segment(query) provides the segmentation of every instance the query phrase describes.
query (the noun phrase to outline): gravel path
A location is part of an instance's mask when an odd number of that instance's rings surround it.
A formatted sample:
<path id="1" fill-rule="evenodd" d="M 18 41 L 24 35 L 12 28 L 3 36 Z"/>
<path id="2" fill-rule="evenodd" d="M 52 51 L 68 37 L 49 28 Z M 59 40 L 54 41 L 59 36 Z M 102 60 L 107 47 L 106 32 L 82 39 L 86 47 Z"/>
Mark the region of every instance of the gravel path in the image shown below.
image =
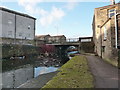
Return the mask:
<path id="1" fill-rule="evenodd" d="M 88 60 L 88 64 L 92 73 L 94 77 L 95 81 L 94 84 L 95 82 L 95 88 L 118 88 L 118 68 L 114 67 L 111 65 L 105 62 L 100 58 L 96 56 L 86 56 Z"/>

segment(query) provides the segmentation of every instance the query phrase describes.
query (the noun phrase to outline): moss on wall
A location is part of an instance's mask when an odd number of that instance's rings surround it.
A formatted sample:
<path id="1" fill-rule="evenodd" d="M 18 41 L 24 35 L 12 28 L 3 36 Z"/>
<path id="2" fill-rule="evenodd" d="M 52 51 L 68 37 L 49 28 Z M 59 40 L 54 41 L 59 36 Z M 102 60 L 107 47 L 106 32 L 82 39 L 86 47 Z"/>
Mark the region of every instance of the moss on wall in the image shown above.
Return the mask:
<path id="1" fill-rule="evenodd" d="M 33 54 L 39 54 L 40 52 L 40 48 L 38 47 L 27 45 L 19 45 L 7 44 L 3 44 L 5 45 L 0 45 L 1 48 L 2 46 L 2 58 L 8 58 L 15 55 L 16 56 L 28 55 Z"/>

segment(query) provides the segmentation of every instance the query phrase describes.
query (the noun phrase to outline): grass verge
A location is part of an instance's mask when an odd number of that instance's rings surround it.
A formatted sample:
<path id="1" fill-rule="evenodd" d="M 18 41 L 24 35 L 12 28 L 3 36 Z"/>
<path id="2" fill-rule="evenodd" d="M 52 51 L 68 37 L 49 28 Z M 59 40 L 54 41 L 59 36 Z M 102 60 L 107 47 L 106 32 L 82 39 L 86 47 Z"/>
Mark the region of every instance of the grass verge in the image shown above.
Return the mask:
<path id="1" fill-rule="evenodd" d="M 89 70 L 87 62 L 87 59 L 83 56 L 76 56 L 74 57 L 70 60 L 57 71 L 61 71 L 54 77 L 53 78 L 53 79 L 48 82 L 42 89 L 49 88 L 93 88 L 94 86 L 93 81 L 93 77 Z"/>
<path id="2" fill-rule="evenodd" d="M 103 58 L 104 61 L 116 67 L 118 67 L 118 61 L 116 60 L 104 59 Z"/>

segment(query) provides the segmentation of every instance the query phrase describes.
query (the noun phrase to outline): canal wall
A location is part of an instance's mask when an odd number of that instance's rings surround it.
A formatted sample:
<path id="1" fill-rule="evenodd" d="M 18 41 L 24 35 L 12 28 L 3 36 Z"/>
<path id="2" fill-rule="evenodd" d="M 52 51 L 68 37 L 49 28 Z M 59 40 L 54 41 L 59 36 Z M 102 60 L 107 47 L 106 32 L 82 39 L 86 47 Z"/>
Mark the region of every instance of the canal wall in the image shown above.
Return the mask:
<path id="1" fill-rule="evenodd" d="M 39 47 L 27 45 L 20 45 L 6 44 L 2 44 L 4 45 L 0 45 L 1 48 L 2 46 L 2 58 L 9 58 L 13 56 L 24 56 L 28 57 L 32 55 L 35 55 L 40 54 L 41 48 Z"/>

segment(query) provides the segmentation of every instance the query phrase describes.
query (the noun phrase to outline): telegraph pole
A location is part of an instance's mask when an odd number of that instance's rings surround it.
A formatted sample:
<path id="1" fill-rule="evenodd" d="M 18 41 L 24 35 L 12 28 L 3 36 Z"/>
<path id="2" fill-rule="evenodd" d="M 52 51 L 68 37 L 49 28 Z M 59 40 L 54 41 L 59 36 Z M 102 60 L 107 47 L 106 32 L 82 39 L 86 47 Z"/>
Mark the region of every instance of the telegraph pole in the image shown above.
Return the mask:
<path id="1" fill-rule="evenodd" d="M 112 5 L 116 4 L 115 3 L 115 0 L 110 0 Z"/>
<path id="2" fill-rule="evenodd" d="M 58 32 L 59 28 L 57 23 L 55 26 L 55 27 L 57 31 L 57 35 L 58 37 Z"/>

